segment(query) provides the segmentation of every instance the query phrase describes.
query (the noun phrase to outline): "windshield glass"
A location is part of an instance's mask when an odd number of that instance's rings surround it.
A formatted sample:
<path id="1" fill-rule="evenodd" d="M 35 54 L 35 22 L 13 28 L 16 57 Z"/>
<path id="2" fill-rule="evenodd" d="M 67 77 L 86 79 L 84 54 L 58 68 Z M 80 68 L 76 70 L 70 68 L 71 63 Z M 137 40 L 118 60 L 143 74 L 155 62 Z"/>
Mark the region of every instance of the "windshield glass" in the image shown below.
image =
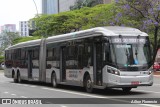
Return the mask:
<path id="1" fill-rule="evenodd" d="M 113 42 L 108 44 L 107 42 L 105 45 L 105 57 L 107 61 L 105 61 L 110 63 L 107 63 L 118 68 L 121 70 L 125 71 L 126 70 L 130 71 L 147 70 L 150 66 L 151 62 L 151 58 L 149 42 L 146 40 L 142 42 L 130 42 L 132 40 L 130 39 L 129 38 L 129 42 L 124 42 L 119 41 Z M 126 39 L 125 39 L 126 41 L 128 40 Z M 142 39 L 140 40 L 142 41 Z"/>
<path id="2" fill-rule="evenodd" d="M 145 65 L 149 63 L 150 61 L 149 47 L 148 46 L 144 44 L 139 44 L 137 47 L 137 44 L 124 44 L 126 45 L 118 44 L 113 44 L 112 48 L 114 48 L 117 64 L 123 66 L 132 66 Z"/>

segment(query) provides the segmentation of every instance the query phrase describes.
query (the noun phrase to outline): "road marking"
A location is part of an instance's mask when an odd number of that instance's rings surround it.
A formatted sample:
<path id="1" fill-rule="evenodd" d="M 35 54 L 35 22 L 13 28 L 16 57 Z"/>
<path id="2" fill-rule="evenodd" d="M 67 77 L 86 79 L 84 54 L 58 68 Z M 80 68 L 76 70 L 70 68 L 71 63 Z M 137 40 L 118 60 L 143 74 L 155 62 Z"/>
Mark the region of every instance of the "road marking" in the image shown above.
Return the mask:
<path id="1" fill-rule="evenodd" d="M 67 107 L 68 106 L 62 105 L 59 106 L 63 107 Z"/>
<path id="2" fill-rule="evenodd" d="M 35 88 L 37 86 L 31 86 L 29 87 Z"/>
<path id="3" fill-rule="evenodd" d="M 85 94 L 87 93 L 83 94 L 81 93 L 68 91 L 57 89 L 43 88 L 42 89 L 48 90 L 61 92 L 66 93 L 78 95 L 91 97 L 102 98 L 108 98 L 110 97 L 105 97 L 93 95 Z"/>
<path id="4" fill-rule="evenodd" d="M 83 94 L 75 92 L 67 91 L 55 89 L 46 88 L 42 88 L 42 89 L 54 91 L 62 92 L 72 94 L 78 95 L 91 97 L 96 98 L 107 98 L 105 99 L 110 98 L 112 97 L 105 97 L 93 95 Z M 149 104 L 139 104 L 137 105 L 141 105 L 149 107 L 160 107 L 160 106 L 157 106 Z M 143 90 L 135 90 L 133 91 L 138 91 L 149 92 L 156 93 L 160 93 L 160 92 L 147 91 Z M 112 100 L 119 101 L 126 103 L 125 102 L 129 103 L 126 101 L 117 99 L 114 99 Z M 62 107 L 62 106 L 61 105 L 61 107 Z"/>
<path id="5" fill-rule="evenodd" d="M 16 94 L 11 94 L 12 96 L 16 96 Z"/>
<path id="6" fill-rule="evenodd" d="M 22 98 L 26 98 L 28 97 L 22 96 L 20 97 Z"/>
<path id="7" fill-rule="evenodd" d="M 149 107 L 160 107 L 159 105 L 155 105 L 147 104 L 139 104 L 141 105 Z"/>
<path id="8" fill-rule="evenodd" d="M 5 92 L 3 93 L 8 94 L 10 92 Z"/>
<path id="9" fill-rule="evenodd" d="M 136 91 L 141 91 L 145 92 L 154 93 L 160 94 L 160 92 L 151 91 L 141 90 L 133 90 Z"/>

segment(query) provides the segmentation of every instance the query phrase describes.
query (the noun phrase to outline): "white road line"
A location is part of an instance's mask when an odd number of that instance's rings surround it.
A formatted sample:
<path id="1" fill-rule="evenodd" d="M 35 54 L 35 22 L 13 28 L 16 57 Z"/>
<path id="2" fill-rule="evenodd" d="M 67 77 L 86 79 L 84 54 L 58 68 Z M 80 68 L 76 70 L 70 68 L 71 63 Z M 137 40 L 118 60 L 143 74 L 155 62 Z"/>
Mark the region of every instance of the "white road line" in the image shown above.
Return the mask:
<path id="1" fill-rule="evenodd" d="M 22 96 L 20 97 L 22 98 L 26 98 L 28 97 Z"/>
<path id="2" fill-rule="evenodd" d="M 31 86 L 29 87 L 35 88 L 37 86 Z"/>
<path id="3" fill-rule="evenodd" d="M 62 92 L 72 94 L 78 95 L 91 97 L 96 98 L 111 98 L 109 97 L 104 97 L 93 95 L 84 94 L 75 92 L 67 91 L 55 89 L 46 88 L 42 88 L 42 89 L 54 91 Z M 149 104 L 139 104 L 137 105 L 141 105 L 149 107 L 160 107 L 160 106 L 153 105 Z M 147 91 L 143 90 L 135 90 L 133 91 L 138 91 L 149 92 L 156 93 L 160 93 L 160 92 Z M 119 100 L 117 99 L 117 101 L 125 102 L 127 101 Z M 62 106 L 61 105 L 61 107 L 62 107 Z M 65 105 L 65 107 L 66 107 L 66 106 Z M 116 99 L 115 99 L 115 100 L 116 100 Z"/>
<path id="4" fill-rule="evenodd" d="M 108 97 L 97 96 L 95 95 L 83 94 L 81 93 L 68 91 L 56 89 L 45 88 L 41 88 L 47 90 L 48 90 L 61 92 L 66 93 L 78 95 L 91 97 L 102 98 L 110 98 Z"/>
<path id="5" fill-rule="evenodd" d="M 68 106 L 62 105 L 59 106 L 63 107 L 67 107 Z"/>
<path id="6" fill-rule="evenodd" d="M 16 94 L 11 94 L 12 96 L 16 96 Z"/>
<path id="7" fill-rule="evenodd" d="M 155 105 L 147 104 L 139 104 L 141 105 L 149 107 L 160 107 L 159 105 Z"/>
<path id="8" fill-rule="evenodd" d="M 3 93 L 8 94 L 10 92 L 5 92 Z"/>
<path id="9" fill-rule="evenodd" d="M 21 84 L 15 84 L 18 85 L 23 85 Z"/>
<path id="10" fill-rule="evenodd" d="M 133 90 L 136 91 L 141 91 L 151 93 L 155 93 L 160 94 L 160 92 L 151 91 L 141 90 Z"/>

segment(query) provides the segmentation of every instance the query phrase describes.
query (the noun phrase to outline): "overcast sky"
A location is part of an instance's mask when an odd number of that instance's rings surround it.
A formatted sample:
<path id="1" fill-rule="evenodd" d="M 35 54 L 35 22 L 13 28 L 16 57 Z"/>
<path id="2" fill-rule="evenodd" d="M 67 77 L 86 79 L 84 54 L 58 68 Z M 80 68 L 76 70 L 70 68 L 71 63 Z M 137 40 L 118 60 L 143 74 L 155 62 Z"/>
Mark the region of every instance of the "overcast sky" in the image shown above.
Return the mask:
<path id="1" fill-rule="evenodd" d="M 19 23 L 19 21 L 26 21 L 32 18 L 37 14 L 35 6 L 33 0 L 0 0 L 0 26 L 4 25 L 5 24 L 16 24 L 17 26 L 17 30 L 20 30 L 18 29 Z M 41 0 L 35 0 L 36 2 L 36 4 L 38 8 L 38 12 L 41 13 Z"/>

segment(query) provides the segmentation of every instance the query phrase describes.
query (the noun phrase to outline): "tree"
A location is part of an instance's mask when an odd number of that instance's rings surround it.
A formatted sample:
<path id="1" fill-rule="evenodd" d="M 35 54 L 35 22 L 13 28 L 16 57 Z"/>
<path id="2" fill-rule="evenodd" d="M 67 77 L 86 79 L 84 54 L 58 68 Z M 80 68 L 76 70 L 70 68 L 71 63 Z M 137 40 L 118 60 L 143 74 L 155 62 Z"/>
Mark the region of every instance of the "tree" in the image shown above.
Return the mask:
<path id="1" fill-rule="evenodd" d="M 111 11 L 118 9 L 113 5 L 115 4 L 102 4 L 91 8 L 89 7 L 84 7 L 78 10 L 77 10 L 66 12 L 61 13 L 52 15 L 43 15 L 39 17 L 32 19 L 33 20 L 34 20 L 38 29 L 35 31 L 34 35 L 44 35 L 49 36 L 53 35 L 62 34 L 73 32 L 81 30 L 95 27 L 99 26 L 103 26 L 110 25 L 110 23 L 113 18 L 117 13 L 118 12 Z"/>
<path id="2" fill-rule="evenodd" d="M 1 51 L 0 55 L 3 55 L 3 53 L 6 47 L 7 48 L 9 46 L 13 45 L 13 40 L 19 37 L 19 33 L 15 32 L 17 33 L 11 32 L 5 32 L 5 31 L 1 33 L 0 38 L 0 46 L 1 44 L 0 53 Z"/>
<path id="3" fill-rule="evenodd" d="M 72 6 L 70 6 L 70 10 L 74 10 L 79 9 L 83 7 L 91 7 L 95 6 L 99 4 L 102 4 L 103 0 L 79 0 Z"/>
<path id="4" fill-rule="evenodd" d="M 116 3 L 121 7 L 123 11 L 123 15 L 126 16 L 127 16 L 132 20 L 134 20 L 140 23 L 139 24 L 137 27 L 142 30 L 154 36 L 153 39 L 154 37 L 153 53 L 154 51 L 153 58 L 155 58 L 157 50 L 158 50 L 159 47 L 160 49 L 160 37 L 158 37 L 159 30 L 160 26 L 160 1 L 158 0 L 115 0 Z"/>

